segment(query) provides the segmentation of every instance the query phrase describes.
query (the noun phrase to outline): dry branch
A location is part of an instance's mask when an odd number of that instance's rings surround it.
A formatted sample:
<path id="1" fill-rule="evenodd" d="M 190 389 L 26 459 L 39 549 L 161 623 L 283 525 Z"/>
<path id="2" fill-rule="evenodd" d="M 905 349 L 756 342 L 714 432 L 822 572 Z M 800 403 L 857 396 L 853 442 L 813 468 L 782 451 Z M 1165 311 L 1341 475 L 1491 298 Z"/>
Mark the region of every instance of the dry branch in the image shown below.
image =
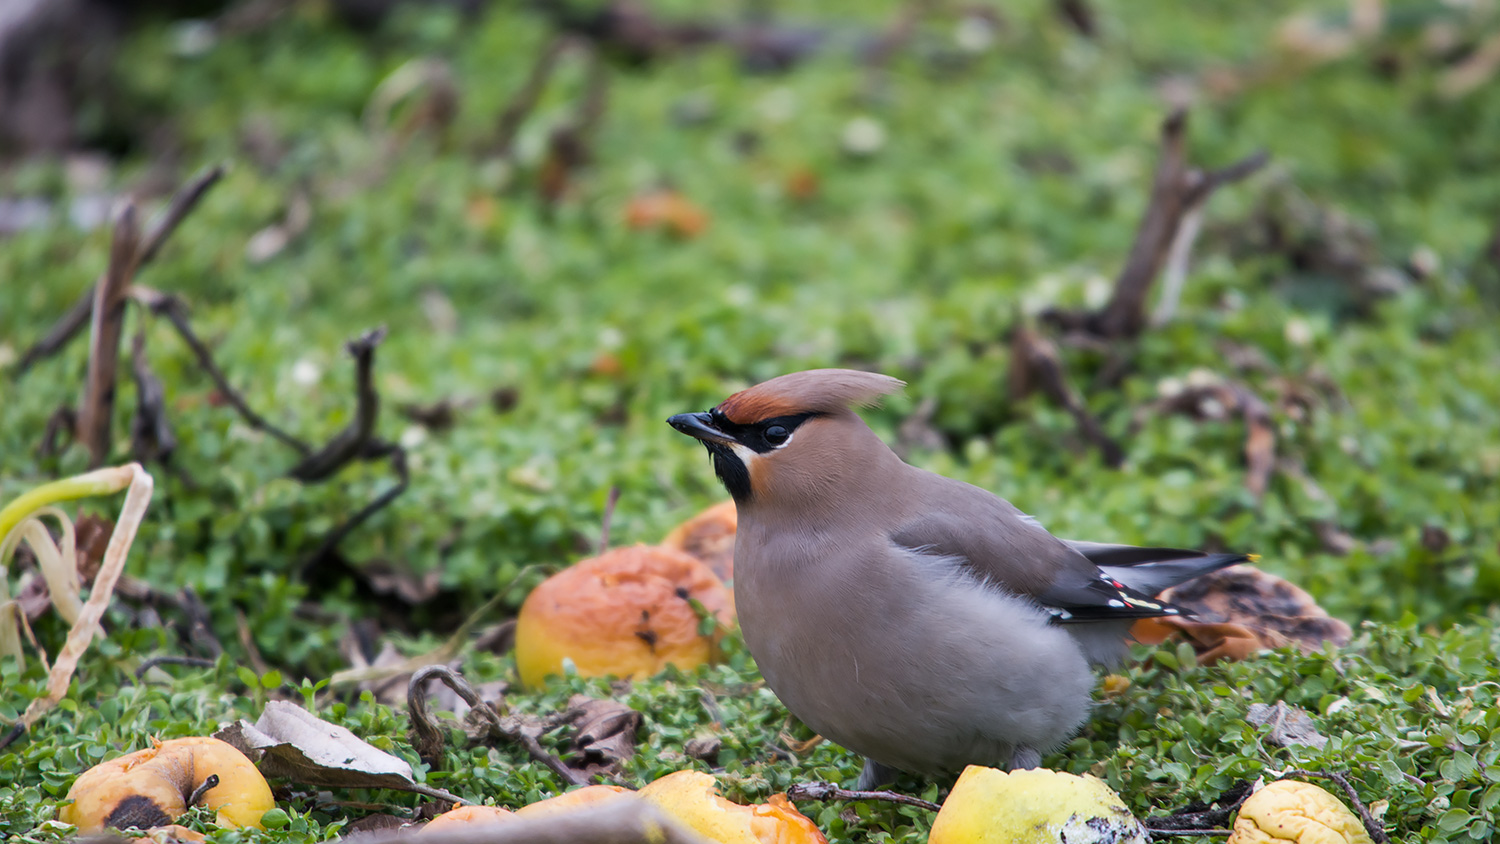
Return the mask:
<path id="1" fill-rule="evenodd" d="M 177 443 L 166 409 L 165 391 L 161 381 L 151 370 L 145 353 L 145 333 L 138 330 L 132 340 L 130 364 L 136 386 L 137 408 L 131 424 L 132 453 L 142 461 L 156 460 L 165 463 L 169 461 Z"/>
<path id="2" fill-rule="evenodd" d="M 788 799 L 795 801 L 802 800 L 828 801 L 833 800 L 868 800 L 893 803 L 912 806 L 934 812 L 941 808 L 938 804 L 915 797 L 891 791 L 882 790 L 864 791 L 844 789 L 828 782 L 795 783 L 786 792 Z"/>
<path id="3" fill-rule="evenodd" d="M 347 344 L 347 349 L 356 361 L 356 413 L 350 424 L 317 452 L 308 456 L 288 472 L 291 477 L 304 482 L 316 482 L 325 480 L 352 461 L 365 456 L 366 449 L 371 443 L 379 409 L 379 398 L 373 384 L 372 374 L 375 349 L 387 334 L 383 326 L 365 333 Z"/>
<path id="4" fill-rule="evenodd" d="M 1254 790 L 1249 782 L 1242 781 L 1219 796 L 1212 804 L 1194 803 L 1170 815 L 1149 816 L 1143 819 L 1143 824 L 1154 837 L 1227 835 L 1231 831 L 1221 828 L 1230 824 L 1239 807 L 1250 797 Z"/>
<path id="5" fill-rule="evenodd" d="M 1067 380 L 1066 373 L 1053 343 L 1026 325 L 1016 325 L 1012 336 L 1009 387 L 1011 399 L 1018 400 L 1038 391 L 1069 412 L 1074 419 L 1082 436 L 1088 441 L 1098 447 L 1107 465 L 1118 468 L 1124 461 L 1124 452 L 1121 446 L 1105 433 L 1102 427 L 1090 413 Z"/>
<path id="6" fill-rule="evenodd" d="M 541 746 L 538 738 L 550 725 L 512 715 L 499 715 L 457 671 L 442 665 L 429 665 L 414 672 L 408 687 L 408 704 L 415 747 L 424 759 L 439 754 L 443 745 L 442 732 L 427 712 L 425 686 L 429 680 L 438 679 L 447 685 L 470 706 L 476 717 L 483 721 L 482 734 L 492 741 L 500 740 L 519 745 L 535 760 L 542 763 L 568 785 L 585 785 L 591 779 L 571 767 Z"/>
<path id="7" fill-rule="evenodd" d="M 253 411 L 238 392 L 231 386 L 204 343 L 198 338 L 187 319 L 186 306 L 178 297 L 137 287 L 133 294 L 154 313 L 166 317 L 193 353 L 199 365 L 214 383 L 219 395 L 233 407 L 251 428 L 266 432 L 304 456 L 311 454 L 311 449 L 306 443 L 277 427 Z"/>
<path id="8" fill-rule="evenodd" d="M 566 192 L 574 172 L 592 160 L 591 145 L 592 137 L 605 111 L 608 77 L 608 71 L 597 47 L 585 51 L 586 71 L 585 92 L 570 120 L 552 132 L 548 140 L 548 149 L 538 177 L 538 189 L 543 200 L 550 206 L 556 204 Z"/>
<path id="9" fill-rule="evenodd" d="M 204 658 L 179 655 L 159 655 L 150 658 L 143 662 L 135 671 L 136 680 L 141 680 L 147 672 L 162 665 L 177 665 L 201 668 L 214 668 L 218 661 Z"/>
<path id="10" fill-rule="evenodd" d="M 1086 38 L 1093 39 L 1098 38 L 1099 32 L 1096 13 L 1087 0 L 1055 0 L 1053 7 L 1056 14 L 1080 35 Z"/>
<path id="11" fill-rule="evenodd" d="M 495 144 L 495 151 L 499 156 L 508 158 L 512 154 L 516 136 L 521 126 L 535 108 L 546 85 L 555 71 L 559 60 L 570 46 L 574 45 L 574 40 L 566 36 L 558 36 L 549 41 L 539 54 L 522 86 L 507 105 L 498 121 Z"/>
<path id="12" fill-rule="evenodd" d="M 89 468 L 96 468 L 104 463 L 109 454 L 120 341 L 123 327 L 125 294 L 134 272 L 141 246 L 137 212 L 133 203 L 127 203 L 118 215 L 113 232 L 108 268 L 104 277 L 95 287 L 93 300 L 88 368 L 84 391 L 77 417 L 77 437 L 89 450 Z"/>
<path id="13" fill-rule="evenodd" d="M 134 273 L 155 258 L 166 241 L 212 186 L 222 177 L 225 168 L 216 165 L 195 178 L 176 193 L 165 212 L 145 236 L 135 258 Z M 90 287 L 49 330 L 46 335 L 23 354 L 16 368 L 16 377 L 20 377 L 34 364 L 60 351 L 89 322 L 93 312 L 96 287 Z"/>
<path id="14" fill-rule="evenodd" d="M 1205 171 L 1189 164 L 1186 151 L 1187 111 L 1179 108 L 1166 117 L 1161 129 L 1161 154 L 1155 173 L 1150 197 L 1125 264 L 1116 279 L 1112 297 L 1101 312 L 1078 314 L 1053 311 L 1046 315 L 1047 319 L 1066 330 L 1081 330 L 1111 339 L 1137 337 L 1147 326 L 1146 305 L 1150 290 L 1184 228 L 1184 222 L 1203 206 L 1219 187 L 1243 179 L 1265 165 L 1269 158 L 1263 150 L 1222 169 Z M 1191 239 L 1177 246 L 1177 250 L 1185 256 L 1191 249 Z"/>

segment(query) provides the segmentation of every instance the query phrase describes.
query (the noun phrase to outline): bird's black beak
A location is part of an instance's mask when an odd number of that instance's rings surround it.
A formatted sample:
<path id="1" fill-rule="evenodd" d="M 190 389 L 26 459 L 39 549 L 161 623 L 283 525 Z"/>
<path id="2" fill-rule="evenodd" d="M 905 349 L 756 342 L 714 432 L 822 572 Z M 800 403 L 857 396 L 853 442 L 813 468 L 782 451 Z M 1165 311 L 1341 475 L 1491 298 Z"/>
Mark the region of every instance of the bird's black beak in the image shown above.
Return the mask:
<path id="1" fill-rule="evenodd" d="M 678 431 L 708 444 L 714 444 L 731 445 L 736 443 L 735 439 L 721 431 L 713 425 L 711 414 L 704 412 L 676 414 L 666 421 Z"/>

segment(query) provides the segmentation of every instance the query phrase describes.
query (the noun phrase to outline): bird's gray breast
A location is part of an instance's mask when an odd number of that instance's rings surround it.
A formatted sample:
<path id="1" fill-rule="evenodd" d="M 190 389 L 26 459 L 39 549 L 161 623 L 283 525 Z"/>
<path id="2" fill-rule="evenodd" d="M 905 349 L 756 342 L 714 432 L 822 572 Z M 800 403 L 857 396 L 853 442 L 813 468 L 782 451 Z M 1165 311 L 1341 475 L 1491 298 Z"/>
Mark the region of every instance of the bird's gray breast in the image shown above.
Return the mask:
<path id="1" fill-rule="evenodd" d="M 743 636 L 769 685 L 795 715 L 825 737 L 889 766 L 929 773 L 956 770 L 966 764 L 1004 764 L 1016 744 L 1047 748 L 1067 738 L 1085 715 L 1093 677 L 1071 636 L 1052 626 L 1033 604 L 980 584 L 952 560 L 927 557 L 891 544 L 881 536 L 874 543 L 831 542 L 818 546 L 773 541 L 737 550 L 735 594 Z"/>

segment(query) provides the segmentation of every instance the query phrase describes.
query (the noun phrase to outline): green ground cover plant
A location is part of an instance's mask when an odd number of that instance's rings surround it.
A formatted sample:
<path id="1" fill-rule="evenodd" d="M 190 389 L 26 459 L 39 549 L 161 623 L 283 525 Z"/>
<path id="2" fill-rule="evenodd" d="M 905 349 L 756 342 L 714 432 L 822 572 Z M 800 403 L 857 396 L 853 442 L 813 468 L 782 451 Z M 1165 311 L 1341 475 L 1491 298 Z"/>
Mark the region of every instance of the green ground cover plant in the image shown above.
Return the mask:
<path id="1" fill-rule="evenodd" d="M 0 755 L 0 833 L 15 841 L 58 841 L 66 832 L 46 825 L 76 774 L 97 761 L 258 713 L 267 698 L 288 695 L 412 763 L 425 782 L 480 801 L 515 807 L 563 786 L 522 751 L 449 748 L 431 767 L 409 745 L 405 715 L 365 695 L 314 690 L 349 661 L 340 643 L 353 623 L 371 622 L 406 654 L 423 653 L 496 594 L 510 612 L 543 576 L 593 552 L 610 489 L 619 489 L 611 542 L 651 541 L 723 495 L 699 452 L 662 422 L 771 375 L 820 365 L 871 368 L 908 380 L 907 391 L 866 416 L 910 461 L 999 492 L 1063 537 L 1249 551 L 1356 629 L 1349 645 L 1200 667 L 1185 644 L 1140 649 L 1125 692 L 1103 695 L 1086 730 L 1045 764 L 1103 777 L 1139 816 L 1162 814 L 1290 768 L 1344 771 L 1396 841 L 1491 841 L 1500 825 L 1500 257 L 1500 102 L 1493 85 L 1455 94 L 1445 80 L 1500 23 L 1442 3 L 1392 4 L 1382 30 L 1317 63 L 1283 45 L 1288 17 L 1309 13 L 1331 30 L 1350 26 L 1339 3 L 1198 4 L 1095 2 L 1096 35 L 1083 36 L 1047 3 L 1028 0 L 983 16 L 938 9 L 878 68 L 857 56 L 859 39 L 890 27 L 894 3 L 775 3 L 777 18 L 829 32 L 825 46 L 784 72 L 752 73 L 720 46 L 642 60 L 606 53 L 604 106 L 560 197 L 549 201 L 548 137 L 574 119 L 592 80 L 582 53 L 567 53 L 504 157 L 495 150 L 497 123 L 550 36 L 551 23 L 525 4 L 497 2 L 478 15 L 409 7 L 364 32 L 316 2 L 189 49 L 182 20 L 141 20 L 115 58 L 110 119 L 137 131 L 109 163 L 106 191 L 182 179 L 216 162 L 229 169 L 138 281 L 186 300 L 192 324 L 251 407 L 315 444 L 347 426 L 355 405 L 345 340 L 384 324 L 374 372 L 383 403 L 378 435 L 406 447 L 410 488 L 338 546 L 352 574 L 308 575 L 302 565 L 328 532 L 393 483 L 383 463 L 356 463 L 323 484 L 288 479 L 296 455 L 231 412 L 166 319 L 132 308 L 125 337 L 142 331 L 179 442 L 134 546 L 126 574 L 166 594 L 192 588 L 226 652 L 211 668 L 172 668 L 173 682 L 135 679 L 135 668 L 157 653 L 196 653 L 196 642 L 117 606 L 59 707 Z M 1045 397 L 1014 398 L 1010 330 L 1048 308 L 1098 307 L 1129 250 L 1149 189 L 1163 116 L 1190 99 L 1189 158 L 1217 167 L 1265 148 L 1270 164 L 1213 196 L 1175 315 L 1124 346 L 1058 344 L 1066 372 L 1125 459 L 1111 467 Z M 639 748 L 620 776 L 631 785 L 701 762 L 683 754 L 687 739 L 716 735 L 727 796 L 758 800 L 803 780 L 854 781 L 860 760 L 827 742 L 788 760 L 786 738 L 804 739 L 733 636 L 723 665 L 616 685 L 574 678 L 544 693 L 509 693 L 515 711 L 553 713 L 575 692 L 617 697 L 646 715 Z M 87 341 L 17 374 L 17 359 L 107 266 L 109 226 L 81 229 L 61 215 L 0 240 L 0 505 L 42 482 L 87 470 L 86 449 L 38 452 L 50 415 L 79 398 Z M 1212 380 L 1241 383 L 1267 404 L 1276 457 L 1263 495 L 1246 488 L 1246 423 L 1233 411 L 1203 419 L 1160 411 L 1158 399 Z M 801 804 L 832 841 L 925 841 L 929 812 L 877 803 Z M 215 841 L 326 841 L 369 810 L 306 794 L 287 802 L 276 829 L 217 833 Z M 8 165 L 0 189 L 65 205 L 83 192 L 67 165 L 40 160 Z M 1276 747 L 1243 719 L 1252 703 L 1305 708 L 1328 745 Z M 668 188 L 700 208 L 708 223 L 697 235 L 630 225 L 631 200 Z M 42 666 L 0 660 L 0 718 L 13 722 L 46 684 Z M 362 587 L 371 565 L 436 586 L 415 603 Z M 511 659 L 470 648 L 461 657 L 472 681 L 515 679 Z M 443 69 L 383 111 L 370 105 L 420 60 Z M 331 799 L 410 810 L 427 799 L 396 791 L 342 791 Z M 124 379 L 115 411 L 115 456 L 126 461 L 135 388 Z M 68 627 L 50 613 L 35 622 L 37 640 L 55 651 Z M 448 426 L 401 411 L 446 400 L 455 411 Z M 1465 33 L 1446 54 L 1430 44 L 1448 14 Z M 900 788 L 938 801 L 949 784 L 902 779 Z M 1117 387 L 1091 388 L 1120 354 L 1130 362 Z M 705 14 L 695 3 L 652 4 L 663 18 Z M 249 671 L 240 629 L 273 670 Z M 450 120 L 421 111 L 451 93 Z"/>

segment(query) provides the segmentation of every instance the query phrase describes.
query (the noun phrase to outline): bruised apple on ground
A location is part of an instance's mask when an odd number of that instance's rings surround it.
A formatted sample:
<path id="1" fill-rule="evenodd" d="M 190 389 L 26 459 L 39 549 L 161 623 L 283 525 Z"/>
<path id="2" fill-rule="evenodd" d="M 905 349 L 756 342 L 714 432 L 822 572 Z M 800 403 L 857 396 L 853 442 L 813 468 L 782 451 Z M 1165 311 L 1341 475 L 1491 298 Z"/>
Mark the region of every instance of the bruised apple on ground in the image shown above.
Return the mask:
<path id="1" fill-rule="evenodd" d="M 962 773 L 944 802 L 932 828 L 928 844 L 1061 844 L 1074 841 L 1088 841 L 1097 844 L 1146 844 L 1147 838 L 1143 827 L 1106 783 L 1094 777 L 1040 769 L 1009 772 L 971 764 Z"/>
<path id="2" fill-rule="evenodd" d="M 481 805 L 467 805 L 457 807 L 434 818 L 419 830 L 417 835 L 439 831 L 448 831 L 468 825 L 483 825 L 506 822 L 515 818 L 516 814 L 505 808 Z"/>
<path id="3" fill-rule="evenodd" d="M 196 794 L 198 803 L 216 812 L 219 826 L 261 828 L 261 817 L 275 805 L 268 785 L 253 763 L 235 747 L 212 737 L 188 737 L 153 743 L 152 747 L 101 763 L 80 775 L 66 795 L 70 803 L 59 808 L 59 820 L 76 825 L 80 832 L 94 832 L 107 828 L 149 828 L 169 824 L 191 807 L 190 802 Z M 218 784 L 200 792 L 211 775 L 219 778 Z"/>
<path id="4" fill-rule="evenodd" d="M 737 511 L 733 500 L 728 500 L 708 508 L 675 527 L 661 542 L 662 546 L 682 551 L 704 562 L 723 580 L 727 583 L 733 579 L 733 560 L 737 526 Z"/>
<path id="5" fill-rule="evenodd" d="M 1362 823 L 1339 799 L 1320 787 L 1306 782 L 1283 780 L 1269 784 L 1255 792 L 1240 808 L 1227 844 L 1372 844 L 1372 840 Z"/>
<path id="6" fill-rule="evenodd" d="M 531 817 L 561 813 L 597 803 L 624 794 L 628 795 L 635 794 L 630 789 L 615 785 L 597 784 L 576 789 L 524 806 L 516 811 L 516 817 Z"/>
<path id="7" fill-rule="evenodd" d="M 705 564 L 681 552 L 656 546 L 638 545 L 616 549 L 578 563 L 548 578 L 527 597 L 518 616 L 515 638 L 516 661 L 521 680 L 529 688 L 541 688 L 547 676 L 563 673 L 565 661 L 570 661 L 580 676 L 649 676 L 670 664 L 689 670 L 714 658 L 721 629 L 734 623 L 732 593 Z M 700 634 L 701 619 L 693 601 L 717 619 L 718 627 L 708 635 Z"/>
<path id="8" fill-rule="evenodd" d="M 774 795 L 765 804 L 739 805 L 718 795 L 716 778 L 708 774 L 689 770 L 669 774 L 643 787 L 638 794 L 672 817 L 710 840 L 724 844 L 826 844 L 826 839 L 811 820 L 799 812 L 782 793 Z"/>

